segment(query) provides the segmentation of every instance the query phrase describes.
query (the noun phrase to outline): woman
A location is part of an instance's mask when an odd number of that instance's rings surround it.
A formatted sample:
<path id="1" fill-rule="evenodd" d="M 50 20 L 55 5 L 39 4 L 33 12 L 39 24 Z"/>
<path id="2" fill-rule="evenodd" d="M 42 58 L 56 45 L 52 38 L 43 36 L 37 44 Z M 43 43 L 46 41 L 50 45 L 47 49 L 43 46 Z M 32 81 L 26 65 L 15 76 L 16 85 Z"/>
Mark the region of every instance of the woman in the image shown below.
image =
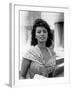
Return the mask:
<path id="1" fill-rule="evenodd" d="M 54 72 L 55 67 L 56 63 L 56 56 L 54 50 L 53 52 L 53 48 L 51 48 L 52 44 L 52 39 L 53 39 L 51 31 L 49 26 L 46 21 L 45 21 L 41 19 L 36 19 L 33 26 L 32 33 L 32 39 L 31 44 L 32 46 L 30 50 L 29 49 L 25 55 L 24 55 L 21 68 L 21 77 L 24 78 L 34 78 L 35 74 L 37 74 L 41 75 L 45 77 L 49 77 L 49 75 L 53 72 Z"/>

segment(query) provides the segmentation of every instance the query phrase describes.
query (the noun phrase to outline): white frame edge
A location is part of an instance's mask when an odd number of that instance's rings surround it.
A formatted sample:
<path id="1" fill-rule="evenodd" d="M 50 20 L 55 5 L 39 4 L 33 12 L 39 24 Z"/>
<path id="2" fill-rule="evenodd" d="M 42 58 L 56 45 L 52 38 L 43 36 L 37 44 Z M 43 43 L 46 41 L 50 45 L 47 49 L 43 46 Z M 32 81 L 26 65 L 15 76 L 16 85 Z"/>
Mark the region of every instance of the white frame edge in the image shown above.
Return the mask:
<path id="1" fill-rule="evenodd" d="M 14 6 L 11 2 L 9 5 L 9 84 L 11 87 L 15 85 L 15 66 L 14 68 L 15 65 L 15 61 L 14 63 L 15 59 L 15 38 L 14 25 Z"/>

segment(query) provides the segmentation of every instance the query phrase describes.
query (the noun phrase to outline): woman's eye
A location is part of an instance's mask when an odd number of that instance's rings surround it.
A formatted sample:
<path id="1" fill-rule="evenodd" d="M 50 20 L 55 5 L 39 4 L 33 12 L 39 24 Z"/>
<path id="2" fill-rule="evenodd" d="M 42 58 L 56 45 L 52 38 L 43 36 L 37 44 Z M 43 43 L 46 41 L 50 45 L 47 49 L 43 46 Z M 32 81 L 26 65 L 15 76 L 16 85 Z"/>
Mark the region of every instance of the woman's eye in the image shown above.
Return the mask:
<path id="1" fill-rule="evenodd" d="M 39 33 L 41 33 L 41 31 L 36 32 Z"/>
<path id="2" fill-rule="evenodd" d="M 45 30 L 42 31 L 45 33 L 47 33 L 47 31 Z"/>

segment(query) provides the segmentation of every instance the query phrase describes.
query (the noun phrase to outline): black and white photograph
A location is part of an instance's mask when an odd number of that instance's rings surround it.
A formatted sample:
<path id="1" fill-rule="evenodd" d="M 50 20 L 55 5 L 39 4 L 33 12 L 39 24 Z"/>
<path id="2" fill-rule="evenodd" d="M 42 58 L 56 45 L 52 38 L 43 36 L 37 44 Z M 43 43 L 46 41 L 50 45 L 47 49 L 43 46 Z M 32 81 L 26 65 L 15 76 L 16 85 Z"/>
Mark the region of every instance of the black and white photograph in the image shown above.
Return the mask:
<path id="1" fill-rule="evenodd" d="M 62 12 L 56 12 L 40 11 L 21 11 L 20 9 L 19 14 L 19 18 L 20 24 L 19 22 L 20 32 L 20 62 L 19 79 L 31 79 L 48 78 L 57 78 L 64 77 L 64 13 Z"/>
<path id="2" fill-rule="evenodd" d="M 15 85 L 19 84 L 20 85 L 29 85 L 27 84 L 41 85 L 45 83 L 63 83 L 68 81 L 69 79 L 69 64 L 68 47 L 68 42 L 67 38 L 69 27 L 69 23 L 68 8 L 58 7 L 53 7 L 45 6 L 47 7 L 41 6 L 35 6 L 19 4 L 11 4 L 11 8 L 10 11 L 12 16 L 12 20 L 11 25 L 12 25 L 10 29 L 12 30 L 10 34 L 11 34 L 10 36 L 12 40 L 12 44 L 10 44 L 12 47 L 11 58 L 12 56 L 10 63 L 10 85 L 14 86 Z M 34 80 L 36 80 L 40 80 L 37 82 Z M 40 82 L 42 81 L 41 80 L 46 80 L 44 81 Z"/>
<path id="3" fill-rule="evenodd" d="M 0 28 L 0 53 L 0 90 L 10 90 L 10 88 L 14 89 L 23 90 L 49 90 L 47 89 L 54 90 L 72 90 L 72 37 L 72 0 L 1 0 L 0 7 L 1 11 L 0 16 L 0 23 L 1 21 Z"/>

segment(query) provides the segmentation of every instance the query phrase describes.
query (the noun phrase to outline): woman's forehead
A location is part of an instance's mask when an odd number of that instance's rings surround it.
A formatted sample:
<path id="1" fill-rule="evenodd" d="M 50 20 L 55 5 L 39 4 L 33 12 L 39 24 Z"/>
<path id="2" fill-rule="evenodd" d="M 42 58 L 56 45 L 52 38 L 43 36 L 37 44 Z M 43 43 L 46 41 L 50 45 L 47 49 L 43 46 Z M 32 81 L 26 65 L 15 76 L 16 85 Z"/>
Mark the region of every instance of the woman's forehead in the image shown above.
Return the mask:
<path id="1" fill-rule="evenodd" d="M 35 28 L 37 29 L 35 30 L 48 30 L 43 26 L 39 26 Z"/>

